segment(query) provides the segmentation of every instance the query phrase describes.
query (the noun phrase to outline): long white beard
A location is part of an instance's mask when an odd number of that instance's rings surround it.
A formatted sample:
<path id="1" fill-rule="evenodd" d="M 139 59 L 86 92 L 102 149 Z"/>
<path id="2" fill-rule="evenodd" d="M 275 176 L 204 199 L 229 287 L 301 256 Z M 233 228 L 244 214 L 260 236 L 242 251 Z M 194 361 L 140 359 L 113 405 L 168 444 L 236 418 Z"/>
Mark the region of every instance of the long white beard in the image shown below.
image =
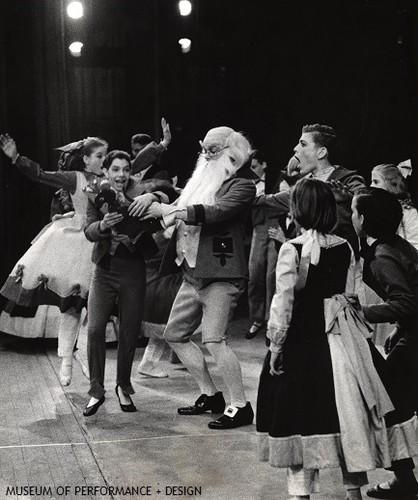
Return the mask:
<path id="1" fill-rule="evenodd" d="M 219 159 L 207 161 L 203 156 L 199 157 L 191 177 L 184 188 L 177 202 L 178 208 L 183 208 L 188 205 L 195 204 L 214 205 L 217 193 L 226 180 L 232 177 L 236 174 L 235 168 L 230 161 L 226 154 L 222 154 Z"/>

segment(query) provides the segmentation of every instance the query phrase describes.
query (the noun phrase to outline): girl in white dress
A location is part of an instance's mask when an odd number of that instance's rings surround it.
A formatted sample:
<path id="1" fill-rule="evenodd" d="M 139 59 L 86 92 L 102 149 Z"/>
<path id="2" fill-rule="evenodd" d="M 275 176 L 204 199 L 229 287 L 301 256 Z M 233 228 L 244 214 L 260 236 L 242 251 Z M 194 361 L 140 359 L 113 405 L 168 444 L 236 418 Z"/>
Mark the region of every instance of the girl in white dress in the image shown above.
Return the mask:
<path id="1" fill-rule="evenodd" d="M 86 211 L 89 192 L 94 193 L 98 188 L 98 176 L 102 175 L 101 169 L 108 145 L 103 139 L 92 137 L 71 144 L 63 148 L 60 171 L 44 172 L 37 163 L 18 154 L 15 141 L 8 134 L 0 136 L 0 147 L 22 173 L 35 181 L 57 188 L 61 188 L 69 192 L 74 209 L 72 214 L 54 221 L 42 231 L 25 254 L 19 260 L 11 272 L 0 292 L 8 301 L 5 311 L 11 313 L 16 305 L 35 309 L 41 305 L 49 305 L 58 306 L 61 312 L 58 334 L 58 354 L 62 359 L 60 374 L 61 385 L 67 385 L 71 382 L 73 351 L 79 328 L 81 310 L 86 304 L 92 269 L 91 258 L 93 244 L 85 238 L 83 230 L 86 218 Z"/>

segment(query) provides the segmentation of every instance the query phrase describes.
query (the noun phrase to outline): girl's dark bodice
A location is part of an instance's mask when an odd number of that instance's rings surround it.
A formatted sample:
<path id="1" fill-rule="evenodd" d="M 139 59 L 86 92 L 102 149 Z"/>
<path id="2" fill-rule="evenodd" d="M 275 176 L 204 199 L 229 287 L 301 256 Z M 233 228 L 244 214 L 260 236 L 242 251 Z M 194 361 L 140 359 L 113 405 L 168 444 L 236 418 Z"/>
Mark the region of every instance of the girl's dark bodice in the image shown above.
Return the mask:
<path id="1" fill-rule="evenodd" d="M 346 285 L 347 275 L 351 257 L 351 251 L 348 243 L 342 244 L 327 248 L 321 248 L 320 262 L 317 266 L 310 266 L 305 287 L 301 292 L 319 298 L 325 298 L 333 296 L 335 294 L 344 293 Z M 302 251 L 298 249 L 298 252 Z"/>
<path id="2" fill-rule="evenodd" d="M 291 324 L 289 329 L 293 332 L 288 336 L 290 343 L 297 342 L 310 342 L 320 338 L 326 342 L 324 315 L 324 299 L 331 297 L 336 294 L 340 294 L 345 292 L 347 276 L 351 258 L 351 250 L 347 242 L 341 244 L 327 248 L 321 248 L 320 260 L 317 266 L 310 265 L 306 282 L 305 287 L 296 293 Z M 301 250 L 301 245 L 295 245 L 300 256 Z"/>

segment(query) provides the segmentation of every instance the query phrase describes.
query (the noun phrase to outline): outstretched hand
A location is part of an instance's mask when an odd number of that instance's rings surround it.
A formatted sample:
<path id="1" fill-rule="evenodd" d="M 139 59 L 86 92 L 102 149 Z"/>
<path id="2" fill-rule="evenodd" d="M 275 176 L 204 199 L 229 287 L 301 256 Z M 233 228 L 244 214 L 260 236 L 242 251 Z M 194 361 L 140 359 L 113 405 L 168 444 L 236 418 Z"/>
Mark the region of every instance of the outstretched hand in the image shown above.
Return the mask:
<path id="1" fill-rule="evenodd" d="M 15 142 L 13 138 L 8 134 L 0 135 L 0 146 L 4 153 L 10 158 L 14 161 L 18 155 L 17 151 L 17 147 Z"/>
<path id="2" fill-rule="evenodd" d="M 163 206 L 164 204 L 159 203 L 157 202 L 153 202 L 148 208 L 145 213 L 142 219 L 160 218 L 164 215 Z"/>
<path id="3" fill-rule="evenodd" d="M 169 125 L 164 116 L 161 120 L 161 125 L 163 133 L 163 137 L 162 144 L 166 149 L 171 142 L 171 138 L 172 139 Z"/>
<path id="4" fill-rule="evenodd" d="M 352 196 L 350 192 L 346 186 L 341 182 L 337 180 L 329 180 L 331 181 L 327 181 L 327 182 L 330 186 L 334 194 L 336 201 L 341 203 L 342 202 L 346 202 L 350 200 L 351 200 Z"/>
<path id="5" fill-rule="evenodd" d="M 146 211 L 155 201 L 155 196 L 151 193 L 145 193 L 147 194 L 140 195 L 134 198 L 134 200 L 128 208 L 128 212 L 130 216 L 137 217 L 141 217 Z"/>

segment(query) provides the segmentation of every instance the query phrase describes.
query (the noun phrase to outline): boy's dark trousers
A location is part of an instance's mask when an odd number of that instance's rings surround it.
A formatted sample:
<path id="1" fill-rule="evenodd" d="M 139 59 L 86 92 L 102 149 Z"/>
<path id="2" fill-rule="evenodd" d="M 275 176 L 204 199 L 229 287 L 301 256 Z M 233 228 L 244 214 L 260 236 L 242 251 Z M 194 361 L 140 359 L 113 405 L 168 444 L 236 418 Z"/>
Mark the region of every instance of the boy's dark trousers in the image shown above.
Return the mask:
<path id="1" fill-rule="evenodd" d="M 121 252 L 117 251 L 115 256 L 106 255 L 95 267 L 92 278 L 88 301 L 88 357 L 90 376 L 90 386 L 89 395 L 99 399 L 105 394 L 104 381 L 106 350 L 105 342 L 106 326 L 117 299 L 119 310 L 119 328 L 117 362 L 117 374 L 116 383 L 119 384 L 124 394 L 129 395 L 135 392 L 131 384 L 130 377 L 134 358 L 137 339 L 140 333 L 146 290 L 146 282 L 145 265 L 143 257 L 139 253 L 131 254 L 126 250 Z"/>

